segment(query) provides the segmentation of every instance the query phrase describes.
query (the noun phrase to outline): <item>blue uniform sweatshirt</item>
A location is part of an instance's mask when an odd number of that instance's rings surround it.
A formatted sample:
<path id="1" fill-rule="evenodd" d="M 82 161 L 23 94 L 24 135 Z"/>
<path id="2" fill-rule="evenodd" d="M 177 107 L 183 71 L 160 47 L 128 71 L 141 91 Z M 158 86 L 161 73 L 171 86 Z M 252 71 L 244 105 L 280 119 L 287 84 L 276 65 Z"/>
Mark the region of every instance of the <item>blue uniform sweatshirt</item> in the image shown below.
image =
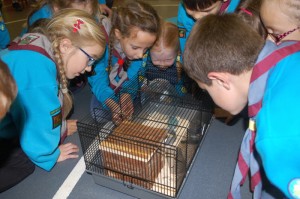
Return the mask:
<path id="1" fill-rule="evenodd" d="M 300 80 L 299 76 L 300 72 L 299 62 L 300 58 L 300 50 L 298 52 L 291 54 L 280 61 L 270 70 L 267 81 L 261 108 L 257 115 L 256 123 L 257 127 L 257 133 L 255 141 L 255 145 L 258 152 L 261 157 L 263 166 L 267 176 L 271 183 L 277 187 L 289 198 L 300 198 L 300 154 L 300 120 L 299 118 L 300 106 L 298 106 L 300 95 Z M 272 42 L 268 42 L 265 48 L 271 45 Z"/>
<path id="2" fill-rule="evenodd" d="M 1 55 L 1 60 L 7 64 L 17 84 L 18 90 L 18 95 L 10 111 L 0 123 L 0 133 L 1 137 L 9 137 L 14 134 L 19 134 L 21 146 L 23 150 L 32 161 L 38 166 L 48 171 L 52 169 L 61 153 L 58 147 L 60 139 L 61 119 L 61 105 L 58 96 L 57 69 L 53 60 L 38 52 L 30 50 L 11 50 Z M 44 42 L 49 48 L 50 42 L 44 37 Z M 25 34 L 23 38 L 27 38 Z"/>

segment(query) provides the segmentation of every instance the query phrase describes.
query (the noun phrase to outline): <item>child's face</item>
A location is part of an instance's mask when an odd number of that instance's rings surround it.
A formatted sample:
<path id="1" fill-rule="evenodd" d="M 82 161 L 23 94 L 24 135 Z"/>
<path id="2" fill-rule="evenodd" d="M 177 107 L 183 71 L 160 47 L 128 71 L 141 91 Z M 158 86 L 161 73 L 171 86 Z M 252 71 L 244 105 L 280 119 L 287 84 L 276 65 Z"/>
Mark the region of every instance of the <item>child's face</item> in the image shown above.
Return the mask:
<path id="1" fill-rule="evenodd" d="M 277 1 L 264 1 L 261 7 L 260 14 L 261 12 L 261 18 L 267 30 L 269 35 L 269 39 L 271 39 L 275 42 L 279 44 L 281 41 L 288 40 L 300 40 L 300 33 L 299 29 L 296 30 L 294 29 L 298 27 L 297 22 L 295 22 L 288 16 L 283 11 L 284 7 Z M 286 33 L 291 32 L 288 34 Z"/>
<path id="2" fill-rule="evenodd" d="M 238 114 L 247 105 L 248 97 L 249 84 L 251 75 L 251 71 L 246 73 L 238 76 L 227 73 L 215 72 L 211 72 L 208 76 L 212 81 L 212 85 L 208 86 L 209 85 L 197 81 L 199 87 L 207 91 L 217 105 L 223 109 L 234 115 Z"/>
<path id="3" fill-rule="evenodd" d="M 203 17 L 208 15 L 211 14 L 217 14 L 219 11 L 222 5 L 223 1 L 217 1 L 217 2 L 213 4 L 209 7 L 205 9 L 201 10 L 193 11 L 195 10 L 189 10 L 187 7 L 186 10 L 187 14 L 188 14 L 193 18 L 196 20 L 203 18 Z"/>
<path id="4" fill-rule="evenodd" d="M 102 54 L 103 50 L 104 51 L 103 47 L 102 47 L 97 44 L 92 45 L 80 47 L 72 46 L 68 52 L 64 53 L 62 53 L 62 57 L 65 64 L 64 63 L 65 74 L 68 79 L 72 79 L 81 74 L 85 73 L 85 71 L 90 72 L 92 68 L 92 66 L 88 64 L 91 59 L 91 58 L 95 60 L 99 59 Z"/>
<path id="5" fill-rule="evenodd" d="M 71 4 L 71 8 L 82 10 L 89 13 L 89 14 L 93 14 L 92 2 L 91 0 L 89 1 L 81 2 L 73 3 Z"/>
<path id="6" fill-rule="evenodd" d="M 129 60 L 132 60 L 141 59 L 146 51 L 153 45 L 156 39 L 156 35 L 148 32 L 143 31 L 137 28 L 133 28 L 129 37 L 123 37 L 121 33 L 117 30 L 116 31 L 116 37 L 119 41 L 121 45 L 123 51 Z"/>
<path id="7" fill-rule="evenodd" d="M 166 48 L 162 49 L 159 47 L 153 46 L 150 51 L 150 54 L 152 62 L 154 65 L 162 69 L 165 69 L 172 66 L 174 64 L 177 54 L 175 50 L 171 48 Z"/>

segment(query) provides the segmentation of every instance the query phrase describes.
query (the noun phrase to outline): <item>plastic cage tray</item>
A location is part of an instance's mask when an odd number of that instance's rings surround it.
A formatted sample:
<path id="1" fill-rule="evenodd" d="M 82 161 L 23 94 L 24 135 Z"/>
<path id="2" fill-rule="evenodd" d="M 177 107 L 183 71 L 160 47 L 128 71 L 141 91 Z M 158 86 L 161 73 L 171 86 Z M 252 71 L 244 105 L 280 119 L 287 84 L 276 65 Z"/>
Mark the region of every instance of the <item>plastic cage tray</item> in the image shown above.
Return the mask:
<path id="1" fill-rule="evenodd" d="M 87 116 L 78 122 L 78 130 L 85 160 L 87 172 L 91 173 L 94 179 L 95 183 L 140 198 L 177 198 L 184 184 L 196 154 L 205 136 L 212 117 L 211 108 L 211 100 L 208 94 L 199 90 L 196 98 L 189 94 L 182 96 L 177 95 L 175 87 L 168 80 L 160 78 L 151 80 L 139 77 L 138 80 L 130 85 L 126 85 L 113 97 L 116 101 L 120 100 L 121 96 L 126 93 L 130 93 L 134 110 L 132 117 L 125 119 L 117 125 L 112 121 L 112 115 L 110 111 L 104 108 L 95 109 L 93 114 Z M 126 101 L 117 105 L 120 106 L 126 106 Z M 121 116 L 124 113 L 119 112 Z"/>

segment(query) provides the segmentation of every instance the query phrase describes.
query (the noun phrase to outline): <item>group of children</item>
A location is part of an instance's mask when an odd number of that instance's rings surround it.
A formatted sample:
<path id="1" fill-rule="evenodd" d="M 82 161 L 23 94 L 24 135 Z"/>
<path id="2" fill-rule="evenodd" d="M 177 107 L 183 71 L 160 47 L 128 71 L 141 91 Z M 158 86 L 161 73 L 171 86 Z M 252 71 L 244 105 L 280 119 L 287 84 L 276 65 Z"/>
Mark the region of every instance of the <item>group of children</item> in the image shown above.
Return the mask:
<path id="1" fill-rule="evenodd" d="M 295 0 L 263 0 L 248 4 L 251 9 L 240 7 L 239 15 L 209 15 L 197 21 L 191 32 L 185 47 L 184 58 L 184 68 L 188 75 L 197 82 L 201 88 L 207 90 L 216 104 L 233 114 L 238 114 L 248 103 L 249 127 L 245 134 L 241 147 L 235 172 L 228 198 L 241 198 L 239 191 L 250 169 L 251 175 L 251 187 L 254 192 L 253 198 L 300 198 L 300 160 L 299 151 L 300 129 L 297 115 L 300 110 L 296 105 L 300 89 L 299 85 L 300 81 L 298 77 L 300 56 L 300 20 L 299 10 L 300 2 Z M 261 20 L 260 22 L 257 14 L 254 8 L 258 8 Z M 242 12 L 245 16 L 241 17 Z M 263 26 L 259 25 L 262 21 Z"/>
<path id="2" fill-rule="evenodd" d="M 142 1 L 127 2 L 119 6 L 112 12 L 105 7 L 98 7 L 98 1 L 74 1 L 50 0 L 28 18 L 28 25 L 36 25 L 25 31 L 23 36 L 13 41 L 8 48 L 0 53 L 1 65 L 8 79 L 12 80 L 6 66 L 17 84 L 17 93 L 13 81 L 0 82 L 2 106 L 10 109 L 0 123 L 1 141 L 20 139 L 20 146 L 16 146 L 24 160 L 28 169 L 24 169 L 24 164 L 16 169 L 24 171 L 21 179 L 6 171 L 11 168 L 9 164 L 0 164 L 0 175 L 5 172 L 16 180 L 7 186 L 7 182 L 0 180 L 0 191 L 3 191 L 17 183 L 32 172 L 34 167 L 31 162 L 49 172 L 57 162 L 77 157 L 78 147 L 71 143 L 64 144 L 62 134 L 71 134 L 77 130 L 75 121 L 65 121 L 72 107 L 72 99 L 68 91 L 68 81 L 86 71 L 92 71 L 88 79 L 93 94 L 91 101 L 91 114 L 94 115 L 94 109 L 110 110 L 112 121 L 118 124 L 125 119 L 131 118 L 134 112 L 133 102 L 136 96 L 135 92 L 124 92 L 118 95 L 121 90 L 136 84 L 140 79 L 140 75 L 166 73 L 172 74 L 168 80 L 176 89 L 179 95 L 184 95 L 187 91 L 184 81 L 185 73 L 196 82 L 202 89 L 207 90 L 216 104 L 232 114 L 238 114 L 248 104 L 250 122 L 249 128 L 245 134 L 233 180 L 228 198 L 240 198 L 239 190 L 250 168 L 254 199 L 266 196 L 278 198 L 264 184 L 266 180 L 283 195 L 279 197 L 300 198 L 300 166 L 299 145 L 300 131 L 296 115 L 299 110 L 296 105 L 299 90 L 297 72 L 297 64 L 300 58 L 300 26 L 299 3 L 295 0 L 203 0 L 184 0 L 179 4 L 177 25 L 161 20 L 153 7 Z M 40 18 L 49 18 L 44 27 L 35 24 Z M 109 18 L 102 16 L 101 11 L 109 14 Z M 150 79 L 161 78 L 149 75 Z M 253 156 L 257 150 L 259 156 Z M 1 86 L 7 83 L 12 86 Z"/>

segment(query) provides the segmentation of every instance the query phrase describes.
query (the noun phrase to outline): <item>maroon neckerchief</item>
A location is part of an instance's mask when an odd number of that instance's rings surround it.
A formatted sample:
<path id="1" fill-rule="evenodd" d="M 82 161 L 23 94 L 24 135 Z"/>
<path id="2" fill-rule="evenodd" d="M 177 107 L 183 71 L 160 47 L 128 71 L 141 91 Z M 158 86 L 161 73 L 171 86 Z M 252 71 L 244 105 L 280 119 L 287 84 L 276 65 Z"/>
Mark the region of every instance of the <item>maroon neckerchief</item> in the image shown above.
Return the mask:
<path id="1" fill-rule="evenodd" d="M 240 199 L 240 188 L 244 183 L 250 168 L 251 178 L 251 190 L 254 194 L 253 198 L 261 198 L 261 177 L 258 163 L 253 154 L 256 133 L 255 122 L 255 118 L 262 106 L 263 93 L 259 93 L 255 92 L 256 87 L 250 86 L 249 95 L 260 96 L 259 101 L 253 104 L 248 106 L 248 112 L 250 119 L 249 127 L 246 132 L 243 139 L 240 149 L 237 163 L 229 194 L 228 195 L 228 199 Z M 254 84 L 257 81 L 259 81 L 260 77 L 265 74 L 281 60 L 287 56 L 296 52 L 300 50 L 300 42 L 295 43 L 274 51 L 266 57 L 256 63 L 253 69 L 250 81 L 250 85 L 253 84 L 258 86 L 258 84 Z M 259 86 L 267 83 L 266 82 L 259 82 Z"/>
<path id="2" fill-rule="evenodd" d="M 232 0 L 228 0 L 225 2 L 223 2 L 219 11 L 219 14 L 223 14 L 227 9 L 231 1 Z"/>

